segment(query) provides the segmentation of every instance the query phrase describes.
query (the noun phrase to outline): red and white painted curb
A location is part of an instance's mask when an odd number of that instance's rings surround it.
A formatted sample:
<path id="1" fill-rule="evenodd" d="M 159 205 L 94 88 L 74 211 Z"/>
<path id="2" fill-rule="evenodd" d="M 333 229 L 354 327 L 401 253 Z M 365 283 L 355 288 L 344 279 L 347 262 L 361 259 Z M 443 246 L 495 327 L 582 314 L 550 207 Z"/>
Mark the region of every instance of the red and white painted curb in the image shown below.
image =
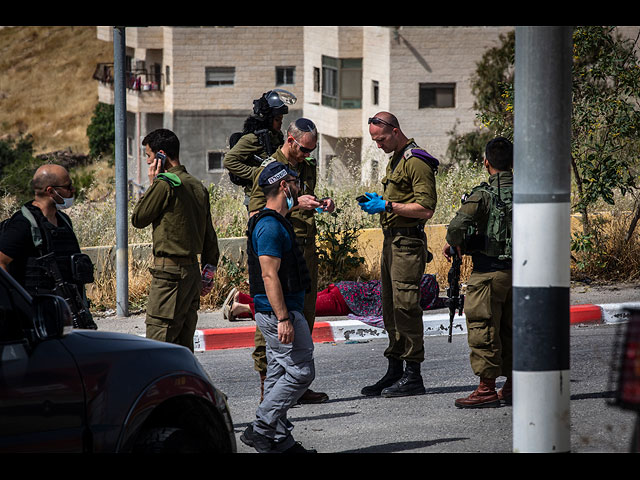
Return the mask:
<path id="1" fill-rule="evenodd" d="M 312 336 L 314 343 L 335 342 L 355 342 L 387 337 L 387 333 L 383 328 L 375 327 L 354 319 L 348 319 L 325 322 L 315 322 Z M 194 351 L 199 352 L 211 350 L 254 347 L 254 340 L 255 326 L 236 327 L 196 330 L 194 338 Z M 628 314 L 625 308 L 629 307 L 640 308 L 640 303 L 607 304 L 595 305 L 591 304 L 579 305 L 571 305 L 570 310 L 570 325 L 587 324 L 602 324 L 621 323 L 627 320 Z M 439 335 L 448 335 L 449 321 L 449 311 L 443 313 L 423 314 L 424 336 Z M 453 334 L 466 334 L 466 321 L 464 315 L 455 315 L 453 326 Z"/>

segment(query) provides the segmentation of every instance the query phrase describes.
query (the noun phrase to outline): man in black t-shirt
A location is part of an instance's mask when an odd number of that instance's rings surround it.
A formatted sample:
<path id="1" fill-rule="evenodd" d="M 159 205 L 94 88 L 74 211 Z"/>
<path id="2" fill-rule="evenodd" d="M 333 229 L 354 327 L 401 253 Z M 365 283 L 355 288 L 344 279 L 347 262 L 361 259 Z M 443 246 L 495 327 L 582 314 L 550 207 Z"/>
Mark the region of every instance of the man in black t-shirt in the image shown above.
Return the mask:
<path id="1" fill-rule="evenodd" d="M 45 273 L 51 270 L 41 258 L 48 254 L 53 254 L 55 264 L 64 283 L 76 287 L 78 295 L 64 294 L 73 312 L 75 321 L 79 310 L 86 321 L 79 325 L 82 328 L 96 328 L 87 306 L 84 284 L 92 281 L 93 266 L 86 256 L 81 255 L 81 251 L 69 217 L 62 210 L 73 205 L 73 196 L 75 191 L 68 172 L 63 166 L 49 164 L 39 167 L 31 182 L 34 193 L 34 200 L 26 203 L 5 225 L 0 236 L 0 266 L 13 276 L 30 294 L 54 293 L 55 285 L 54 275 Z M 35 220 L 35 229 L 31 223 Z M 37 245 L 39 236 L 41 244 Z"/>

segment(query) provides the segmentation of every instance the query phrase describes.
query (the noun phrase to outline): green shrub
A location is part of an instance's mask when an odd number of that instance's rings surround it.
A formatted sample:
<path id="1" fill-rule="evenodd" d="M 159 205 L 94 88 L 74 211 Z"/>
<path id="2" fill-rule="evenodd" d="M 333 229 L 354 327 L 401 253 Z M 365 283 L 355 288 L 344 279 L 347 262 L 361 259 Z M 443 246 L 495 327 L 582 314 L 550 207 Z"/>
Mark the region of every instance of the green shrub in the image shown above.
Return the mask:
<path id="1" fill-rule="evenodd" d="M 89 143 L 90 155 L 94 158 L 98 158 L 103 155 L 112 157 L 115 150 L 115 129 L 114 106 L 112 105 L 99 102 L 96 106 L 90 123 L 86 131 Z"/>

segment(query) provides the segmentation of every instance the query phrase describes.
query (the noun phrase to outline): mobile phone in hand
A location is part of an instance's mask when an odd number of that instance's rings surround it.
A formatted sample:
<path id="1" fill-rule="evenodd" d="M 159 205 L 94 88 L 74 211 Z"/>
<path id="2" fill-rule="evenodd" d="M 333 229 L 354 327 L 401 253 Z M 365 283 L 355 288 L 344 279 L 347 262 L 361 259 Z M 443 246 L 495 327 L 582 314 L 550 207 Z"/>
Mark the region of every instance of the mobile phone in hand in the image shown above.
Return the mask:
<path id="1" fill-rule="evenodd" d="M 363 203 L 368 201 L 371 199 L 367 196 L 365 195 L 361 195 L 356 198 L 356 199 L 359 203 Z"/>
<path id="2" fill-rule="evenodd" d="M 163 173 L 165 170 L 166 155 L 165 154 L 161 152 L 157 152 L 155 156 L 156 158 L 160 163 L 160 169 Z"/>

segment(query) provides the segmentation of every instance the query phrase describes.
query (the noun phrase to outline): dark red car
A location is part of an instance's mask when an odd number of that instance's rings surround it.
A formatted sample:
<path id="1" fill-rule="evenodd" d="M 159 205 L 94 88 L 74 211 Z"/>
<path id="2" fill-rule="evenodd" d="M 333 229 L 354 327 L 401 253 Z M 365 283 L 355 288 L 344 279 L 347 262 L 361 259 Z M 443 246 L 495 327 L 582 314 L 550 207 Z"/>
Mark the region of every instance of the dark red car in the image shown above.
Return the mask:
<path id="1" fill-rule="evenodd" d="M 0 267 L 0 452 L 218 452 L 231 453 L 236 451 L 236 441 L 225 395 L 217 390 L 193 354 L 186 348 L 126 334 L 87 330 L 73 330 L 68 306 L 61 297 L 47 295 L 32 297 Z"/>

